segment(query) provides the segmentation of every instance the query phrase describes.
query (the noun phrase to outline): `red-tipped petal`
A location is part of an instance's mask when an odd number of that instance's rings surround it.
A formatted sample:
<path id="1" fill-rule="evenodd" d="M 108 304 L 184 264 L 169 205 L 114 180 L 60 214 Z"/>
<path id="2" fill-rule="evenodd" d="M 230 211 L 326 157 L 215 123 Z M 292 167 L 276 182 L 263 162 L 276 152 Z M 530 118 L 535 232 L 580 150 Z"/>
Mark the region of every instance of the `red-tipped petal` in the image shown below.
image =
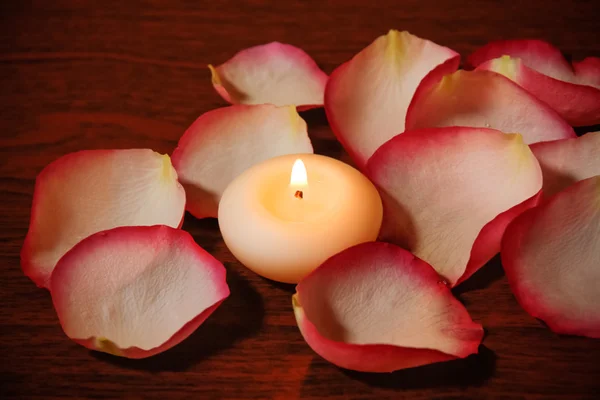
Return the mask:
<path id="1" fill-rule="evenodd" d="M 491 42 L 480 48 L 467 57 L 466 65 L 472 68 L 477 67 L 487 61 L 507 55 L 513 57 L 522 59 L 527 66 L 544 74 L 551 77 L 562 80 L 566 80 L 573 75 L 573 70 L 571 66 L 565 59 L 560 50 L 549 43 L 541 40 L 531 39 L 515 39 L 511 40 L 500 40 Z"/>
<path id="2" fill-rule="evenodd" d="M 513 221 L 506 231 L 502 244 L 502 261 L 511 288 L 522 307 L 531 315 L 544 321 L 556 333 L 581 335 L 600 339 L 600 175 L 579 182 L 552 197 L 549 201 L 523 214 Z"/>
<path id="3" fill-rule="evenodd" d="M 458 280 L 456 286 L 468 279 L 486 263 L 496 255 L 501 247 L 502 238 L 507 227 L 515 218 L 527 210 L 536 206 L 540 201 L 542 195 L 542 191 L 540 191 L 530 198 L 523 202 L 500 214 L 482 228 L 473 245 L 468 263 L 463 274 Z"/>
<path id="4" fill-rule="evenodd" d="M 452 74 L 444 76 L 440 82 L 438 74 L 427 75 L 417 90 L 409 108 L 406 118 L 406 130 L 431 127 L 460 126 L 483 127 L 496 129 L 505 132 L 519 132 L 527 143 L 577 137 L 569 124 L 565 121 L 550 107 L 504 76 L 490 71 L 466 71 L 460 70 Z M 438 83 L 431 84 L 431 79 Z"/>
<path id="5" fill-rule="evenodd" d="M 212 76 L 212 83 L 218 93 L 227 101 L 234 104 L 273 104 L 279 106 L 293 105 L 305 109 L 323 105 L 324 90 L 328 77 L 308 54 L 294 46 L 277 42 L 273 42 L 268 44 L 256 46 L 241 51 L 225 63 L 216 67 L 209 66 Z"/>
<path id="6" fill-rule="evenodd" d="M 332 257 L 298 284 L 293 300 L 294 311 L 299 328 L 306 341 L 315 352 L 335 365 L 348 369 L 369 372 L 388 372 L 467 356 L 476 352 L 483 335 L 482 327 L 472 321 L 468 313 L 430 266 L 405 250 L 391 244 L 376 242 L 369 242 L 352 247 Z"/>
<path id="7" fill-rule="evenodd" d="M 333 131 L 359 168 L 363 168 L 369 158 L 378 147 L 394 136 L 404 131 L 406 111 L 420 81 L 437 66 L 446 62 L 445 73 L 455 71 L 458 67 L 460 56 L 451 49 L 443 47 L 405 32 L 391 30 L 387 35 L 381 36 L 346 63 L 337 68 L 330 77 L 325 91 L 325 108 Z"/>
<path id="8" fill-rule="evenodd" d="M 173 154 L 173 163 L 186 190 L 187 198 L 186 209 L 198 218 L 217 217 L 218 206 L 222 193 L 232 180 L 248 168 L 267 159 L 286 154 L 313 153 L 312 145 L 307 133 L 306 123 L 298 114 L 294 106 L 280 107 L 269 105 L 235 105 L 206 112 L 192 124 L 181 138 L 177 147 Z"/>
<path id="9" fill-rule="evenodd" d="M 466 274 L 472 274 L 500 250 L 500 235 L 507 222 L 504 218 L 514 217 L 516 212 L 509 212 L 485 230 L 486 225 L 502 214 L 537 194 L 542 187 L 542 174 L 537 161 L 519 134 L 508 135 L 492 129 L 457 127 L 449 127 L 408 131 L 387 142 L 371 158 L 367 166 L 367 174 L 380 190 L 384 206 L 384 214 L 381 237 L 406 248 L 430 264 L 453 286 Z M 491 234 L 490 238 L 480 237 Z"/>
<path id="10" fill-rule="evenodd" d="M 230 293 L 225 278 L 226 272 L 222 264 L 196 244 L 188 232 L 158 225 L 149 227 L 123 227 L 95 234 L 81 241 L 59 261 L 52 275 L 50 288 L 54 305 L 64 331 L 70 338 L 88 348 L 130 358 L 143 358 L 162 352 L 184 340 L 208 317 Z"/>
<path id="11" fill-rule="evenodd" d="M 600 89 L 589 85 L 573 83 L 578 81 L 574 78 L 570 81 L 556 79 L 530 68 L 521 59 L 504 56 L 486 62 L 478 66 L 477 70 L 489 70 L 502 74 L 517 83 L 526 90 L 558 112 L 566 121 L 575 126 L 593 125 L 600 123 Z M 593 81 L 586 79 L 587 84 Z M 588 67 L 584 65 L 584 69 Z"/>
<path id="12" fill-rule="evenodd" d="M 47 166 L 37 177 L 33 200 L 29 230 L 21 254 L 21 262 L 24 272 L 39 286 L 48 288 L 48 280 L 58 260 L 79 241 L 94 233 L 121 226 L 140 226 L 161 224 L 176 227 L 181 225 L 185 204 L 185 193 L 177 178 L 177 174 L 168 156 L 145 149 L 126 150 L 96 150 L 76 152 L 62 157 Z"/>
<path id="13" fill-rule="evenodd" d="M 532 151 L 538 160 L 542 169 L 544 180 L 543 188 L 544 196 L 548 197 L 565 189 L 569 186 L 576 182 L 596 175 L 600 175 L 600 131 L 588 133 L 578 138 L 537 143 L 531 146 Z"/>
<path id="14" fill-rule="evenodd" d="M 600 88 L 600 58 L 594 57 L 589 57 L 581 61 L 576 61 L 571 64 L 567 61 L 560 50 L 548 42 L 534 39 L 518 39 L 514 40 L 502 40 L 491 42 L 477 50 L 467 58 L 467 66 L 476 67 L 490 60 L 506 56 L 521 59 L 525 66 L 547 76 L 561 81 Z"/>
<path id="15" fill-rule="evenodd" d="M 593 87 L 600 88 L 600 57 L 588 57 L 581 61 L 577 61 L 573 62 L 573 66 L 575 73 L 580 79 L 581 82 Z"/>

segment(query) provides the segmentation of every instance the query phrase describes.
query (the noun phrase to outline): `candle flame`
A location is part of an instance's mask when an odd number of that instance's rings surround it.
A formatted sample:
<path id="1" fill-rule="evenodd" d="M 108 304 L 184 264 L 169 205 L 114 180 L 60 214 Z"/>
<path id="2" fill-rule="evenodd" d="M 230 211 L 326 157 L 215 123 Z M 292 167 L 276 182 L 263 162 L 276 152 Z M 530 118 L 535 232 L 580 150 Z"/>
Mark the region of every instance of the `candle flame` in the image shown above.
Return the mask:
<path id="1" fill-rule="evenodd" d="M 297 159 L 294 164 L 292 168 L 291 176 L 290 181 L 290 185 L 295 186 L 306 186 L 308 182 L 307 181 L 307 174 L 305 166 L 301 159 Z"/>

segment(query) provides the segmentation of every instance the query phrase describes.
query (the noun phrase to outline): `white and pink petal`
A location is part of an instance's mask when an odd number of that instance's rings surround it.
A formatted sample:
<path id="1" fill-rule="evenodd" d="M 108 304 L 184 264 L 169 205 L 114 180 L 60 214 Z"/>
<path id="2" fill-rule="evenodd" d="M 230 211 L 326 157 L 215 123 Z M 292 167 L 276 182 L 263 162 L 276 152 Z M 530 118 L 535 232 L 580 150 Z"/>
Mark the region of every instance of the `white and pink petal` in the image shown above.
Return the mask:
<path id="1" fill-rule="evenodd" d="M 467 57 L 466 64 L 470 67 L 475 68 L 489 60 L 495 59 L 504 56 L 508 56 L 521 59 L 530 68 L 550 77 L 560 80 L 567 81 L 574 81 L 572 66 L 568 63 L 559 49 L 547 42 L 535 39 L 513 39 L 511 40 L 500 40 L 491 42 L 478 49 Z"/>
<path id="2" fill-rule="evenodd" d="M 274 157 L 289 154 L 302 154 L 313 153 L 313 147 L 308 136 L 306 123 L 298 114 L 294 106 L 278 107 L 266 104 L 253 106 L 243 105 L 235 105 L 210 111 L 202 115 L 186 130 L 172 156 L 174 165 L 187 194 L 187 210 L 198 218 L 217 217 L 218 205 L 223 192 L 230 182 L 245 170 L 258 163 Z"/>
<path id="3" fill-rule="evenodd" d="M 550 107 L 507 78 L 494 72 L 481 70 L 471 71 L 460 70 L 440 78 L 435 70 L 422 81 L 413 98 L 406 116 L 406 130 L 433 127 L 458 126 L 481 127 L 496 129 L 508 133 L 520 133 L 528 144 L 536 142 L 576 137 L 574 129 Z"/>
<path id="4" fill-rule="evenodd" d="M 491 70 L 505 75 L 557 111 L 566 121 L 575 126 L 593 125 L 600 123 L 600 59 L 595 57 L 589 57 L 581 61 L 577 61 L 571 64 L 565 59 L 560 50 L 546 42 L 538 40 L 506 40 L 489 43 L 476 51 L 468 57 L 467 64 L 481 70 Z"/>
<path id="5" fill-rule="evenodd" d="M 352 247 L 332 257 L 299 283 L 293 298 L 294 311 L 299 328 L 305 340 L 316 353 L 337 366 L 348 369 L 369 372 L 386 372 L 464 357 L 477 352 L 483 333 L 482 326 L 473 322 L 465 308 L 452 294 L 449 289 L 430 266 L 403 249 L 391 244 L 379 242 L 369 242 Z"/>
<path id="6" fill-rule="evenodd" d="M 500 250 L 500 241 L 506 224 L 525 208 L 535 206 L 542 183 L 542 175 L 538 162 L 519 134 L 508 135 L 493 129 L 461 127 L 446 127 L 409 131 L 397 136 L 378 149 L 367 165 L 366 173 L 379 189 L 384 207 L 384 214 L 381 238 L 404 247 L 428 263 L 453 286 L 480 268 Z"/>
<path id="7" fill-rule="evenodd" d="M 580 82 L 593 87 L 600 88 L 600 57 L 587 57 L 580 61 L 574 61 L 573 66 L 576 76 L 580 77 Z"/>
<path id="8" fill-rule="evenodd" d="M 272 104 L 278 106 L 297 106 L 301 109 L 305 109 L 323 106 L 325 87 L 328 77 L 317 65 L 315 61 L 303 50 L 294 46 L 277 42 L 273 42 L 253 47 L 241 51 L 228 61 L 216 67 L 209 65 L 215 90 L 228 102 L 234 104 Z"/>
<path id="9" fill-rule="evenodd" d="M 577 335 L 600 338 L 600 227 L 600 176 L 596 176 L 578 182 L 553 196 L 545 203 L 524 213 L 513 221 L 508 228 L 502 242 L 502 262 L 511 288 L 522 307 L 531 315 L 545 322 L 552 331 L 562 334 Z"/>
<path id="10" fill-rule="evenodd" d="M 349 154 L 359 169 L 363 169 L 368 159 L 378 147 L 394 136 L 404 131 L 406 112 L 419 83 L 431 70 L 444 63 L 446 73 L 455 71 L 458 67 L 460 55 L 452 50 L 403 31 L 390 30 L 388 34 L 381 36 L 333 72 L 328 82 L 325 93 L 325 109 L 333 132 Z"/>
<path id="11" fill-rule="evenodd" d="M 49 164 L 37 177 L 34 193 L 29 230 L 21 254 L 21 264 L 24 271 L 38 286 L 47 287 L 49 278 L 58 260 L 78 242 L 94 233 L 112 228 L 131 225 L 142 226 L 161 224 L 176 227 L 181 226 L 185 204 L 185 191 L 178 181 L 177 174 L 171 163 L 170 158 L 147 149 L 131 149 L 127 150 L 90 150 L 68 154 Z"/>
<path id="12" fill-rule="evenodd" d="M 593 176 L 600 175 L 600 132 L 591 132 L 577 138 L 536 143 L 530 146 L 542 169 L 544 181 L 543 187 L 543 191 L 545 198 L 551 196 L 565 189 L 576 182 Z"/>
<path id="13" fill-rule="evenodd" d="M 229 295 L 225 269 L 221 263 L 196 244 L 189 233 L 166 226 L 157 225 L 148 227 L 122 227 L 97 233 L 81 241 L 60 260 L 52 275 L 50 288 L 53 302 L 62 327 L 66 335 L 76 342 L 90 349 L 130 358 L 145 358 L 169 349 L 188 337 Z"/>

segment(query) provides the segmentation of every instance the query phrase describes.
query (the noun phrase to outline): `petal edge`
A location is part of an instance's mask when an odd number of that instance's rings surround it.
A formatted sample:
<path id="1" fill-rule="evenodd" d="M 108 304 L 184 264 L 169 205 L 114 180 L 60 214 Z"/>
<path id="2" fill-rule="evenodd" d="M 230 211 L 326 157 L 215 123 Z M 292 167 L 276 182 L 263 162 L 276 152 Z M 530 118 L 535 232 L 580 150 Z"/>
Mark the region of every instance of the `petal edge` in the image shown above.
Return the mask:
<path id="1" fill-rule="evenodd" d="M 464 357 L 476 353 L 484 332 L 479 324 L 473 322 L 464 308 L 440 280 L 436 272 L 428 265 L 401 248 L 387 243 L 371 242 L 352 247 L 332 257 L 298 284 L 296 293 L 293 297 L 293 308 L 301 333 L 311 348 L 325 359 L 342 368 L 368 372 L 386 372 Z M 430 317 L 436 322 L 427 326 Z M 378 291 L 370 291 L 374 287 L 378 287 Z M 391 290 L 400 287 L 404 290 Z"/>

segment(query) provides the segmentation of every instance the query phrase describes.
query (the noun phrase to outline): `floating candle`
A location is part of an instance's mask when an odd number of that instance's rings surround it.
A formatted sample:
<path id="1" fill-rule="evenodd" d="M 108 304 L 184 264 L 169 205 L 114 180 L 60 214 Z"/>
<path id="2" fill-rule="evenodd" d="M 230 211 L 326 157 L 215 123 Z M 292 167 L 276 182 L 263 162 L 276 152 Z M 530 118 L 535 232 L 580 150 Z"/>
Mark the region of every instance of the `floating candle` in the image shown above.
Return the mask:
<path id="1" fill-rule="evenodd" d="M 365 176 L 347 164 L 325 156 L 310 154 L 299 154 L 276 157 L 251 167 L 235 179 L 224 192 L 219 205 L 218 216 L 220 229 L 226 244 L 232 253 L 241 263 L 261 276 L 281 282 L 296 283 L 331 256 L 355 244 L 376 240 L 382 221 L 382 203 L 376 188 Z"/>

